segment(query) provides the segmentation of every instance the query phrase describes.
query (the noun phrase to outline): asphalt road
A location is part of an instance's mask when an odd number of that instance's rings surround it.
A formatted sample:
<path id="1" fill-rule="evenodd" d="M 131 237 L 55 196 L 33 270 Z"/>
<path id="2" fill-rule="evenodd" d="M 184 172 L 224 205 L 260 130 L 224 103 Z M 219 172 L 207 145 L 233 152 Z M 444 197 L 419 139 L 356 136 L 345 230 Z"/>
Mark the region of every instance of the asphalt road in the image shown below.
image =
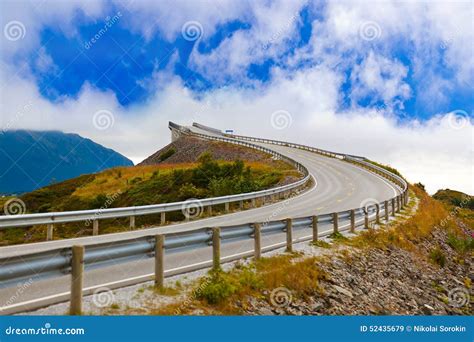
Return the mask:
<path id="1" fill-rule="evenodd" d="M 0 258 L 81 244 L 85 245 L 169 232 L 192 230 L 197 228 L 233 225 L 243 223 L 283 219 L 289 217 L 298 217 L 342 211 L 363 206 L 366 201 L 381 201 L 386 200 L 400 193 L 396 187 L 381 177 L 339 159 L 325 157 L 314 153 L 277 145 L 261 144 L 293 158 L 306 166 L 316 183 L 314 187 L 289 200 L 243 211 L 179 224 L 121 233 L 21 245 L 0 248 Z M 31 284 L 18 296 L 19 286 L 0 289 L 0 306 L 23 304 L 27 307 L 33 307 L 41 303 L 52 303 L 67 299 L 70 283 L 70 275 L 58 278 L 36 281 Z M 154 265 L 152 257 L 141 260 L 113 265 L 98 269 L 86 269 L 84 287 L 94 287 L 105 284 L 111 288 L 151 279 Z M 169 253 L 165 254 L 165 269 L 167 274 L 181 273 L 210 263 L 212 255 L 209 246 L 193 250 Z M 232 259 L 251 253 L 254 243 L 250 240 L 239 240 L 222 243 L 222 256 Z M 262 236 L 262 248 L 285 242 L 284 233 L 276 233 L 269 236 Z M 294 231 L 295 238 L 311 235 L 311 230 L 307 228 Z M 320 225 L 321 235 L 333 230 L 331 225 Z M 349 223 L 343 221 L 340 225 L 341 229 Z"/>

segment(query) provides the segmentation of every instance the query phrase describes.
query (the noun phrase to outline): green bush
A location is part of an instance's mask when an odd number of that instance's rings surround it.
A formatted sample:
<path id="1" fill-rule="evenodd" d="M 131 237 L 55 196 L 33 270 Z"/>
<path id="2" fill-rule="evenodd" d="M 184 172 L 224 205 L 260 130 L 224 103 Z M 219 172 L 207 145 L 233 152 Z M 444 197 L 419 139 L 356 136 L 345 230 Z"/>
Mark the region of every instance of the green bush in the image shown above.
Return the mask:
<path id="1" fill-rule="evenodd" d="M 440 266 L 440 267 L 444 267 L 446 263 L 446 257 L 443 251 L 438 247 L 436 247 L 431 251 L 429 256 L 432 261 Z"/>
<path id="2" fill-rule="evenodd" d="M 166 160 L 167 159 L 176 153 L 176 152 L 175 148 L 171 147 L 171 148 L 164 152 L 159 156 L 159 160 L 162 161 Z"/>
<path id="3" fill-rule="evenodd" d="M 474 239 L 468 236 L 465 237 L 467 238 L 457 237 L 457 236 L 453 234 L 449 234 L 448 237 L 447 241 L 448 245 L 458 252 L 461 253 L 466 253 L 466 252 L 474 250 Z"/>
<path id="4" fill-rule="evenodd" d="M 209 276 L 204 278 L 201 283 L 200 290 L 201 291 L 197 291 L 196 296 L 198 299 L 202 299 L 206 300 L 210 304 L 219 304 L 227 298 L 234 294 L 238 289 L 238 285 L 233 282 L 231 278 L 222 271 L 211 271 Z"/>

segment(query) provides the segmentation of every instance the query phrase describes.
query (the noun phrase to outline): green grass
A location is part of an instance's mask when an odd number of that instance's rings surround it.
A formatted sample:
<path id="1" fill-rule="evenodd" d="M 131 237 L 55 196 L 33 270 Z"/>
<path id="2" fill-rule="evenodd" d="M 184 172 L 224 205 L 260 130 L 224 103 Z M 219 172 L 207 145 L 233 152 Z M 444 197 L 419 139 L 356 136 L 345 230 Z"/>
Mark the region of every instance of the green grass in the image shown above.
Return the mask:
<path id="1" fill-rule="evenodd" d="M 290 177 L 300 176 L 291 165 L 280 161 L 251 162 L 247 163 L 239 160 L 231 162 L 214 160 L 210 154 L 204 153 L 199 159 L 199 163 L 165 164 L 110 169 L 97 174 L 86 175 L 42 188 L 19 197 L 26 205 L 27 213 L 55 212 L 145 205 L 183 201 L 192 198 L 199 199 L 261 190 L 273 187 Z M 46 226 L 37 226 L 29 228 L 0 230 L 0 246 L 29 242 L 44 241 Z M 82 222 L 65 224 L 56 224 L 54 230 L 54 238 L 69 238 L 92 235 L 92 227 Z M 100 234 L 126 231 L 130 230 L 127 218 L 100 220 Z M 160 222 L 160 215 L 136 216 L 136 227 L 155 225 Z M 167 213 L 166 218 L 168 222 L 182 221 L 185 217 L 181 211 Z M 212 210 L 216 214 L 225 209 L 217 206 Z M 3 203 L 7 201 L 6 197 L 1 199 Z"/>
<path id="2" fill-rule="evenodd" d="M 446 263 L 446 256 L 444 252 L 438 247 L 436 247 L 430 252 L 429 256 L 430 260 L 441 267 L 444 267 Z"/>

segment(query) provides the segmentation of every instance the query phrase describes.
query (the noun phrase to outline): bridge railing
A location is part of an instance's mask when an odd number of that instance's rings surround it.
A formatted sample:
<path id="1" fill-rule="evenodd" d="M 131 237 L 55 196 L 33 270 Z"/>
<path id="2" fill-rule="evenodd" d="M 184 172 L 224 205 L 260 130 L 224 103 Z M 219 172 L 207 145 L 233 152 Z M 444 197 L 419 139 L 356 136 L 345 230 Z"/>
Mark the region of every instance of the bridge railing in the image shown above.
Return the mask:
<path id="1" fill-rule="evenodd" d="M 164 267 L 164 255 L 166 254 L 208 247 L 213 251 L 213 262 L 200 262 L 187 268 L 186 272 L 211 266 L 217 269 L 222 262 L 228 262 L 246 256 L 260 257 L 262 252 L 285 247 L 291 252 L 293 243 L 312 240 L 316 241 L 320 238 L 335 233 L 347 231 L 354 232 L 357 227 L 372 229 L 374 223 L 387 221 L 404 207 L 409 199 L 406 191 L 390 200 L 371 204 L 364 207 L 339 212 L 279 220 L 273 220 L 220 227 L 208 227 L 186 232 L 152 235 L 136 238 L 104 243 L 54 249 L 46 251 L 19 255 L 0 259 L 0 288 L 14 286 L 26 280 L 31 281 L 61 277 L 71 273 L 71 313 L 79 313 L 82 301 L 84 268 L 102 268 L 127 262 L 149 258 L 155 258 L 155 271 L 153 279 L 158 287 L 163 286 L 163 280 L 166 274 Z M 244 241 L 255 240 L 254 248 L 230 258 L 220 258 L 221 244 L 238 241 Z M 263 248 L 260 243 L 261 236 L 286 233 L 286 241 Z M 0 314 L 11 314 L 22 310 L 35 308 L 34 306 L 22 307 L 20 303 L 0 308 Z M 125 286 L 117 281 L 112 287 Z M 79 256 L 82 262 L 76 262 Z M 82 252 L 77 256 L 78 249 Z M 293 238 L 297 233 L 298 237 Z"/>
<path id="2" fill-rule="evenodd" d="M 47 225 L 47 239 L 51 241 L 52 237 L 53 225 L 63 223 L 68 223 L 85 221 L 93 223 L 93 235 L 99 234 L 99 220 L 128 217 L 130 218 L 130 226 L 134 228 L 135 217 L 144 215 L 161 214 L 161 224 L 166 221 L 165 213 L 177 211 L 184 211 L 191 205 L 190 201 L 183 201 L 178 202 L 150 205 L 128 207 L 73 211 L 32 214 L 14 215 L 10 215 L 0 216 L 0 229 L 23 227 L 28 227 L 36 225 Z M 307 169 L 303 165 L 292 159 L 270 149 L 244 141 L 195 133 L 183 126 L 170 122 L 169 125 L 170 129 L 179 131 L 182 134 L 192 135 L 211 140 L 215 140 L 234 144 L 258 150 L 271 155 L 276 159 L 284 160 L 292 165 L 303 174 L 303 178 L 295 182 L 288 184 L 264 190 L 240 194 L 201 199 L 191 201 L 201 207 L 211 207 L 217 205 L 233 203 L 281 195 L 293 190 L 305 187 L 311 178 Z"/>
<path id="3" fill-rule="evenodd" d="M 408 183 L 401 177 L 387 170 L 367 161 L 365 157 L 347 154 L 339 153 L 313 147 L 306 145 L 293 143 L 279 140 L 254 137 L 230 134 L 225 133 L 212 127 L 206 126 L 196 122 L 193 122 L 193 126 L 202 130 L 206 130 L 215 134 L 216 133 L 220 134 L 224 137 L 240 140 L 256 142 L 291 147 L 320 154 L 326 156 L 341 159 L 361 166 L 373 172 L 383 176 L 398 185 L 403 191 L 407 189 Z"/>
<path id="4" fill-rule="evenodd" d="M 76 246 L 49 250 L 44 252 L 30 253 L 5 258 L 0 257 L 0 287 L 11 287 L 26 279 L 35 279 L 53 278 L 71 274 L 71 291 L 69 295 L 72 314 L 80 313 L 84 289 L 82 289 L 84 268 L 98 268 L 145 258 L 154 258 L 155 265 L 153 278 L 157 287 L 162 287 L 165 275 L 170 274 L 164 267 L 164 253 L 174 253 L 179 251 L 210 247 L 213 252 L 213 260 L 208 262 L 200 262 L 187 268 L 184 272 L 209 267 L 218 268 L 221 263 L 252 255 L 259 259 L 262 252 L 284 247 L 291 252 L 293 243 L 311 240 L 316 241 L 322 237 L 343 231 L 354 232 L 357 227 L 372 229 L 375 222 L 388 221 L 408 203 L 408 187 L 404 179 L 359 157 L 338 154 L 343 159 L 356 164 L 384 177 L 400 187 L 400 193 L 394 197 L 378 203 L 371 203 L 364 207 L 326 214 L 315 213 L 311 216 L 292 218 L 284 220 L 272 220 L 220 227 L 208 227 L 186 232 L 180 232 L 145 236 L 137 238 L 83 246 Z M 230 257 L 220 257 L 221 243 L 254 240 L 253 249 Z M 113 217 L 126 216 L 140 212 L 149 213 L 165 209 L 152 206 L 110 209 L 108 213 Z M 261 246 L 261 237 L 266 235 L 286 233 L 286 242 L 265 247 Z M 30 219 L 29 224 L 41 219 L 58 221 L 62 219 L 48 214 L 28 215 L 22 215 L 20 219 Z M 0 313 L 7 314 L 21 311 L 21 303 L 0 308 Z M 212 139 L 240 144 L 251 144 L 245 141 L 236 142 L 234 138 L 213 136 Z M 194 134 L 188 129 L 170 122 L 170 127 L 183 133 Z M 215 198 L 202 201 L 207 205 L 220 203 L 224 199 Z M 255 194 L 233 195 L 233 200 L 238 200 Z M 307 171 L 303 166 L 302 171 L 306 174 L 305 178 L 299 181 L 302 186 L 308 179 Z M 90 211 L 84 215 L 79 219 L 90 218 L 96 211 Z M 294 183 L 283 191 L 295 191 Z M 275 151 L 270 150 L 266 152 L 284 159 Z M 66 220 L 72 220 L 76 214 L 62 213 L 62 215 L 73 215 Z M 115 282 L 113 286 L 117 287 L 124 286 L 121 282 Z M 173 211 L 182 203 L 174 203 Z M 298 237 L 294 238 L 293 232 L 298 233 Z M 269 150 L 257 145 L 263 151 Z M 144 280 L 137 278 L 137 283 Z"/>

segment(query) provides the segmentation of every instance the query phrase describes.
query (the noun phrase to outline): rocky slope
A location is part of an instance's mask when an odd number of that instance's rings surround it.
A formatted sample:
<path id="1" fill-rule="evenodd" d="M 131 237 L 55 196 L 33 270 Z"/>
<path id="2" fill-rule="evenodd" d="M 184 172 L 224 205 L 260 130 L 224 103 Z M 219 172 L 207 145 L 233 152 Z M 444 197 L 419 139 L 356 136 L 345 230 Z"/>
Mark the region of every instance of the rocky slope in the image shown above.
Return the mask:
<path id="1" fill-rule="evenodd" d="M 248 161 L 267 161 L 272 158 L 268 154 L 244 147 L 227 143 L 207 140 L 195 137 L 187 136 L 183 136 L 159 150 L 144 160 L 138 165 L 152 165 L 164 163 L 168 164 L 177 163 L 187 163 L 196 162 L 201 154 L 206 152 L 210 153 L 215 160 L 232 161 L 238 159 Z"/>
<path id="2" fill-rule="evenodd" d="M 295 253 L 266 257 L 256 262 L 250 260 L 235 267 L 230 271 L 212 272 L 187 289 L 185 300 L 181 297 L 171 304 L 148 307 L 142 314 L 166 314 L 217 315 L 228 314 L 251 315 L 457 315 L 472 314 L 472 283 L 474 279 L 473 247 L 473 226 L 452 214 L 455 210 L 431 198 L 423 190 L 413 187 L 416 197 L 412 196 L 411 205 L 397 215 L 396 219 L 375 229 L 358 231 L 357 235 L 342 236 L 336 235 L 315 245 L 302 243 L 295 247 Z"/>

